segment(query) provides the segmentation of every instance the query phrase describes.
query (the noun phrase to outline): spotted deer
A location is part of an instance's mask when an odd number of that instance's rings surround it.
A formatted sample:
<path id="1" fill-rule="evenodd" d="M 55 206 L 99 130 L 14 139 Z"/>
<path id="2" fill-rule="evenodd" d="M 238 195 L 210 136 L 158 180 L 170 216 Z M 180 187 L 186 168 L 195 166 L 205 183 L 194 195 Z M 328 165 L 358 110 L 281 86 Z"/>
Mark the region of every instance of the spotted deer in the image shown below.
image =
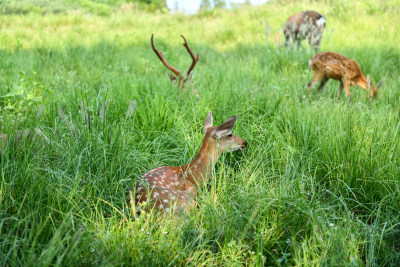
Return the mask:
<path id="1" fill-rule="evenodd" d="M 299 47 L 302 40 L 307 39 L 310 46 L 314 51 L 318 51 L 322 37 L 322 35 L 326 25 L 326 18 L 322 15 L 315 11 L 305 11 L 293 15 L 288 18 L 284 26 L 285 46 L 295 45 L 295 47 Z"/>
<path id="2" fill-rule="evenodd" d="M 179 35 L 183 38 L 184 42 L 183 45 L 186 49 L 190 55 L 192 59 L 192 63 L 189 68 L 186 74 L 186 76 L 183 75 L 181 71 L 178 70 L 171 65 L 166 61 L 162 52 L 163 51 L 158 51 L 155 47 L 153 39 L 153 33 L 151 36 L 151 45 L 153 50 L 164 65 L 166 67 L 171 71 L 173 72 L 173 74 L 167 73 L 166 73 L 171 82 L 175 84 L 179 89 L 183 89 L 186 83 L 191 80 L 192 74 L 192 72 L 196 64 L 199 59 L 199 53 L 195 57 L 189 46 L 187 42 L 185 37 L 183 35 Z"/>
<path id="3" fill-rule="evenodd" d="M 213 119 L 211 111 L 210 111 L 205 121 L 203 128 L 203 132 L 205 136 L 199 152 L 195 158 L 189 164 L 177 167 L 167 166 L 158 167 L 147 172 L 137 180 L 134 192 L 130 192 L 130 201 L 132 205 L 148 202 L 152 207 L 165 212 L 171 212 L 178 213 L 192 206 L 198 190 L 208 179 L 211 174 L 212 168 L 222 153 L 245 149 L 247 146 L 247 142 L 232 133 L 237 117 L 236 115 L 231 117 L 217 127 L 212 127 Z"/>
<path id="4" fill-rule="evenodd" d="M 379 89 L 383 83 L 382 81 L 376 86 L 371 84 L 369 76 L 365 77 L 359 66 L 355 61 L 337 53 L 331 52 L 322 52 L 315 55 L 309 62 L 309 67 L 315 72 L 311 82 L 307 85 L 307 90 L 310 90 L 316 83 L 320 81 L 318 91 L 322 90 L 326 83 L 331 78 L 340 81 L 339 91 L 337 97 L 339 100 L 344 87 L 346 94 L 350 99 L 351 95 L 350 86 L 355 86 L 357 85 L 364 89 L 369 91 L 371 100 L 375 98 Z"/>

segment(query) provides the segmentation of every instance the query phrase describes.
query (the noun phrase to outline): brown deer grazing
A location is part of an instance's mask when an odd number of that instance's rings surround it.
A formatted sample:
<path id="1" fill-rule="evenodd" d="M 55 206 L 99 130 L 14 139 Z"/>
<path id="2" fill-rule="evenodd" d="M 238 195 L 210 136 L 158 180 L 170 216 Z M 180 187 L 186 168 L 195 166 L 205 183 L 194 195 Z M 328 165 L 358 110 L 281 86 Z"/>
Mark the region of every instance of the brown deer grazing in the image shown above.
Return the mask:
<path id="1" fill-rule="evenodd" d="M 310 46 L 314 51 L 318 51 L 322 37 L 322 35 L 326 25 L 326 18 L 322 15 L 315 11 L 305 11 L 293 15 L 288 18 L 284 26 L 284 33 L 286 41 L 284 46 L 294 45 L 295 47 L 299 47 L 303 39 L 307 39 Z"/>
<path id="2" fill-rule="evenodd" d="M 194 204 L 194 199 L 198 190 L 207 180 L 210 177 L 212 168 L 218 159 L 221 153 L 227 151 L 244 150 L 247 146 L 247 142 L 236 135 L 232 134 L 232 130 L 237 119 L 236 115 L 231 117 L 217 127 L 212 127 L 213 120 L 211 110 L 205 121 L 203 129 L 205 136 L 200 151 L 192 162 L 186 165 L 177 167 L 165 166 L 156 168 L 147 172 L 140 178 L 136 181 L 135 196 L 131 190 L 130 201 L 133 206 L 148 201 L 158 210 L 162 210 L 166 212 L 171 212 L 178 213 Z"/>
<path id="3" fill-rule="evenodd" d="M 307 89 L 310 90 L 317 82 L 321 81 L 318 91 L 321 91 L 329 78 L 339 80 L 340 84 L 337 98 L 339 99 L 344 87 L 347 97 L 351 98 L 350 86 L 354 86 L 357 85 L 361 87 L 365 90 L 369 89 L 371 100 L 375 98 L 379 89 L 383 83 L 383 80 L 376 87 L 371 84 L 369 76 L 365 77 L 359 66 L 355 61 L 337 53 L 331 52 L 322 52 L 315 55 L 309 62 L 309 67 L 315 72 L 311 82 L 308 84 Z"/>
<path id="4" fill-rule="evenodd" d="M 165 59 L 161 51 L 159 51 L 155 48 L 153 39 L 153 35 L 152 33 L 151 40 L 151 45 L 153 50 L 161 61 L 168 69 L 174 73 L 174 75 L 167 73 L 167 75 L 172 83 L 175 83 L 176 85 L 179 89 L 183 89 L 187 81 L 190 81 L 191 79 L 192 72 L 196 64 L 199 59 L 199 55 L 197 53 L 196 57 L 195 57 L 188 44 L 185 37 L 182 35 L 180 35 L 184 40 L 183 46 L 186 48 L 192 59 L 192 63 L 187 72 L 185 77 L 179 70 L 178 70 L 169 64 L 168 63 Z"/>

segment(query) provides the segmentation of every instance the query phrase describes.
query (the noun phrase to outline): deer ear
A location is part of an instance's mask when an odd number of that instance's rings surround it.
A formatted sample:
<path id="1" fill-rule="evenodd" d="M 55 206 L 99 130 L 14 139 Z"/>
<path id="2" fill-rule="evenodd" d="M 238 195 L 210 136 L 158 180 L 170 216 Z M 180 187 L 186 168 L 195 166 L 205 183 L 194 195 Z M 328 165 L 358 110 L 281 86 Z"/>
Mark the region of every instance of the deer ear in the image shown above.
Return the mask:
<path id="1" fill-rule="evenodd" d="M 212 127 L 213 120 L 212 113 L 213 112 L 209 111 L 208 115 L 205 121 L 203 128 L 203 133 L 206 134 L 207 132 L 207 128 Z"/>
<path id="2" fill-rule="evenodd" d="M 371 85 L 370 77 L 371 76 L 367 75 L 367 88 L 370 89 Z"/>
<path id="3" fill-rule="evenodd" d="M 237 119 L 237 116 L 235 115 L 231 117 L 224 122 L 214 130 L 214 133 L 217 138 L 220 138 L 227 135 L 231 134 L 232 131 L 234 126 Z"/>
<path id="4" fill-rule="evenodd" d="M 173 75 L 167 72 L 165 72 L 170 81 L 173 82 L 176 80 L 176 77 Z"/>

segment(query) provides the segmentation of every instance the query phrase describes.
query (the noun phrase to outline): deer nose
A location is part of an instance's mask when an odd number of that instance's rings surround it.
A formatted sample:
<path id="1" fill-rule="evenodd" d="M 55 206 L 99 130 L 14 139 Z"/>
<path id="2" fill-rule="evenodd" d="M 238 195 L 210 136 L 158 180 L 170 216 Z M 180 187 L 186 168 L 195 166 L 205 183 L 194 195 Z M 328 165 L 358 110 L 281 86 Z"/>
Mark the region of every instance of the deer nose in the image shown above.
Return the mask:
<path id="1" fill-rule="evenodd" d="M 243 145 L 241 146 L 244 148 L 246 148 L 248 143 L 246 142 L 248 141 L 244 141 Z"/>

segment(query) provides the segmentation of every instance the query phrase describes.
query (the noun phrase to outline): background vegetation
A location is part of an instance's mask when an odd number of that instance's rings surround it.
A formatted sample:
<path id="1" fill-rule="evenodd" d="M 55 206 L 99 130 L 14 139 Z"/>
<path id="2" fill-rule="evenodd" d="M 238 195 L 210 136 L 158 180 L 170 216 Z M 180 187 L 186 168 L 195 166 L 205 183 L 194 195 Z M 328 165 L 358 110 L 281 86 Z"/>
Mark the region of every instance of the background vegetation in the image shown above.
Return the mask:
<path id="1" fill-rule="evenodd" d="M 27 14 L 32 13 L 45 15 L 48 14 L 61 14 L 81 12 L 99 15 L 109 15 L 119 9 L 129 8 L 137 11 L 156 12 L 168 12 L 166 0 L 2 0 L 0 3 L 0 14 Z"/>
<path id="2" fill-rule="evenodd" d="M 398 1 L 337 1 L 276 1 L 262 6 L 231 10 L 207 10 L 191 16 L 158 12 L 150 15 L 128 5 L 101 11 L 106 2 L 83 1 L 94 8 L 80 8 L 60 14 L 35 12 L 0 16 L 0 132 L 11 135 L 21 129 L 39 130 L 45 138 L 43 142 L 25 142 L 1 152 L 0 173 L 0 258 L 4 266 L 139 265 L 329 265 L 346 266 L 397 265 L 400 259 L 400 61 L 400 9 Z M 147 170 L 163 165 L 184 165 L 194 157 L 202 140 L 202 124 L 209 110 L 213 111 L 216 125 L 233 114 L 239 114 L 235 133 L 250 142 L 247 150 L 224 155 L 217 164 L 210 181 L 200 191 L 197 208 L 178 218 L 164 218 L 152 213 L 136 219 L 125 202 L 128 190 L 139 176 Z M 343 97 L 336 101 L 338 82 L 330 81 L 323 92 L 305 96 L 305 87 L 313 75 L 307 69 L 312 53 L 307 45 L 296 51 L 277 47 L 273 37 L 290 14 L 307 9 L 317 10 L 328 17 L 321 50 L 338 52 L 355 59 L 374 82 L 386 79 L 376 101 L 370 102 L 361 88 L 352 87 L 353 103 Z M 150 48 L 150 37 L 153 32 L 158 49 L 162 50 L 170 63 L 184 71 L 190 64 L 190 59 L 178 34 L 185 34 L 192 49 L 200 54 L 192 86 L 180 93 L 164 76 L 165 69 Z"/>

